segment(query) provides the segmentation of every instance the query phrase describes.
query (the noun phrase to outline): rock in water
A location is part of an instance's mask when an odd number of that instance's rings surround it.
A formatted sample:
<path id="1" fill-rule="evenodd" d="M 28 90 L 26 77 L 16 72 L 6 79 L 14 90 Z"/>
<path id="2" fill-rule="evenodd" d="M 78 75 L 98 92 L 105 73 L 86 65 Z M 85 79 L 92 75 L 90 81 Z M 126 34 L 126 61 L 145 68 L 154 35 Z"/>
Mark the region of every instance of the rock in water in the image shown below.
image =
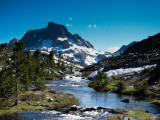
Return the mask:
<path id="1" fill-rule="evenodd" d="M 122 102 L 129 103 L 130 102 L 129 99 L 125 99 L 121 100 Z"/>

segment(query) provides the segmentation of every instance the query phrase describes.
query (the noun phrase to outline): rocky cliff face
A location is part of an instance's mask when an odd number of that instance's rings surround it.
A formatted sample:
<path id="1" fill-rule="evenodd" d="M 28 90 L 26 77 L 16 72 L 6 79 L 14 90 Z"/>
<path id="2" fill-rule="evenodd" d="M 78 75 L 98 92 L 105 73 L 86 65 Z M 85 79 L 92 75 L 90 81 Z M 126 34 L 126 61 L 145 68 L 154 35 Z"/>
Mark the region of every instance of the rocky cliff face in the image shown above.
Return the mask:
<path id="1" fill-rule="evenodd" d="M 106 52 L 100 51 L 98 51 L 94 49 L 92 44 L 85 40 L 77 34 L 72 35 L 67 29 L 64 25 L 60 25 L 52 22 L 49 22 L 47 27 L 46 28 L 34 30 L 29 30 L 28 33 L 27 31 L 23 37 L 25 41 L 25 48 L 35 49 L 39 49 L 44 50 L 49 52 L 52 51 L 57 54 L 62 53 L 63 57 L 79 63 L 85 65 L 90 65 L 99 61 L 109 56 L 111 56 L 111 54 Z"/>

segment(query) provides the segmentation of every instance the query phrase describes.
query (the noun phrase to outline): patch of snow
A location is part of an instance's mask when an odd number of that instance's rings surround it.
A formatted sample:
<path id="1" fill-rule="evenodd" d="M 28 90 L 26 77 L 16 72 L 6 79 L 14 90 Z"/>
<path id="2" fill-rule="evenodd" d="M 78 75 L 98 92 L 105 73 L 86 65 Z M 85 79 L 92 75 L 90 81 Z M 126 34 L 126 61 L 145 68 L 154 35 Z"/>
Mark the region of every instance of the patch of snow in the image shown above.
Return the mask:
<path id="1" fill-rule="evenodd" d="M 58 37 L 58 39 L 56 40 L 63 41 L 67 40 L 67 37 L 64 38 Z"/>
<path id="2" fill-rule="evenodd" d="M 88 65 L 90 65 L 97 62 L 95 59 L 95 57 L 91 56 L 87 56 L 85 60 L 85 63 Z"/>
<path id="3" fill-rule="evenodd" d="M 43 51 L 47 51 L 48 50 L 47 47 L 42 47 L 41 50 Z"/>
<path id="4" fill-rule="evenodd" d="M 108 77 L 110 77 L 114 75 L 118 75 L 122 74 L 135 72 L 139 72 L 143 70 L 151 67 L 156 66 L 156 64 L 152 65 L 148 65 L 141 67 L 133 68 L 129 68 L 121 69 L 123 68 L 112 70 L 110 70 L 104 73 L 107 73 Z M 97 74 L 98 71 L 96 71 L 92 73 L 87 77 L 91 78 L 94 78 Z"/>

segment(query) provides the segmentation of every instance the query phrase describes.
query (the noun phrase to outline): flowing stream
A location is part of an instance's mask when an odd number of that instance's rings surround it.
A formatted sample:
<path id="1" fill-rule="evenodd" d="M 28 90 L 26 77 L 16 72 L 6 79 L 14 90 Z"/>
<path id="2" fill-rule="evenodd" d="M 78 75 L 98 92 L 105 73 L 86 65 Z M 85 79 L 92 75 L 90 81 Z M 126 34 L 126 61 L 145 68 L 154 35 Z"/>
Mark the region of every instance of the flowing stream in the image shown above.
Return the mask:
<path id="1" fill-rule="evenodd" d="M 61 91 L 74 94 L 75 96 L 79 98 L 80 102 L 80 106 L 84 107 L 99 106 L 107 107 L 120 108 L 124 108 L 129 109 L 137 107 L 137 108 L 141 108 L 154 114 L 159 114 L 160 112 L 160 110 L 153 105 L 148 102 L 143 101 L 135 100 L 135 98 L 131 96 L 121 95 L 119 95 L 115 93 L 107 92 L 109 93 L 103 92 L 98 92 L 87 86 L 90 81 L 85 79 L 82 79 L 82 77 L 79 77 L 78 72 L 77 74 L 69 75 L 68 74 L 64 80 L 57 80 L 51 81 L 51 84 L 46 85 L 53 89 L 57 91 Z M 100 113 L 95 111 L 93 112 L 86 112 L 84 116 L 83 117 L 81 116 L 66 114 L 56 111 L 42 111 L 36 112 L 32 111 L 34 112 L 21 112 L 17 114 L 15 119 L 13 120 L 90 120 L 97 119 L 104 120 L 106 119 L 105 116 L 110 113 L 107 112 L 104 112 Z M 130 103 L 126 103 L 120 101 L 127 98 L 130 99 Z"/>

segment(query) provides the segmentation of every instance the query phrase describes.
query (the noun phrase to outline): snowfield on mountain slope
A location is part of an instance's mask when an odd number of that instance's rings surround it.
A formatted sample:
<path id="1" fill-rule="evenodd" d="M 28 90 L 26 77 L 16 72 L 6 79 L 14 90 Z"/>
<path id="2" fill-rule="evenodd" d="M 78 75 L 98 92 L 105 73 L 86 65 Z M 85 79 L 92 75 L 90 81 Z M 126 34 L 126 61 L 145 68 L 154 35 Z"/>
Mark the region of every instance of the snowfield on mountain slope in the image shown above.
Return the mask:
<path id="1" fill-rule="evenodd" d="M 54 46 L 56 47 L 51 47 L 52 45 L 52 40 L 39 40 L 40 43 L 41 41 L 41 46 L 35 47 L 35 46 L 30 49 L 41 49 L 43 51 L 48 51 L 46 52 L 42 52 L 47 55 L 50 51 L 54 51 L 55 53 L 59 53 L 61 52 L 63 57 L 79 63 L 82 63 L 83 60 L 83 64 L 88 65 L 90 65 L 96 63 L 101 60 L 99 57 L 96 56 L 101 55 L 107 57 L 111 56 L 111 54 L 103 51 L 98 51 L 92 48 L 88 48 L 84 46 L 81 46 L 76 43 L 71 39 L 66 37 L 64 38 L 58 37 L 57 40 L 59 40 L 61 42 L 68 41 L 70 45 L 70 47 L 68 48 L 63 48 L 62 45 Z"/>
<path id="2" fill-rule="evenodd" d="M 54 51 L 62 52 L 62 54 L 64 57 L 65 58 L 74 60 L 72 61 L 81 62 L 81 58 L 77 56 L 79 56 L 81 54 L 83 55 L 84 54 L 85 63 L 86 65 L 90 65 L 98 62 L 101 59 L 97 59 L 97 56 L 100 55 L 105 55 L 107 57 L 111 56 L 110 54 L 106 54 L 106 52 L 102 51 L 98 51 L 92 48 L 89 48 L 82 46 L 77 45 L 72 39 L 67 39 L 71 42 L 69 43 L 73 45 L 72 46 L 66 49 L 64 49 L 60 46 L 54 47 L 53 50 Z"/>
<path id="3" fill-rule="evenodd" d="M 123 68 L 112 70 L 110 70 L 104 73 L 107 73 L 108 77 L 110 77 L 114 75 L 118 75 L 128 73 L 135 72 L 139 72 L 147 68 L 154 67 L 152 66 L 156 66 L 156 64 L 152 65 L 148 65 L 141 67 L 133 68 L 129 68 L 121 69 Z M 92 78 L 93 78 L 97 75 L 98 71 L 96 71 L 92 73 L 87 77 Z M 103 67 L 102 69 L 99 70 L 102 71 L 103 71 Z"/>

